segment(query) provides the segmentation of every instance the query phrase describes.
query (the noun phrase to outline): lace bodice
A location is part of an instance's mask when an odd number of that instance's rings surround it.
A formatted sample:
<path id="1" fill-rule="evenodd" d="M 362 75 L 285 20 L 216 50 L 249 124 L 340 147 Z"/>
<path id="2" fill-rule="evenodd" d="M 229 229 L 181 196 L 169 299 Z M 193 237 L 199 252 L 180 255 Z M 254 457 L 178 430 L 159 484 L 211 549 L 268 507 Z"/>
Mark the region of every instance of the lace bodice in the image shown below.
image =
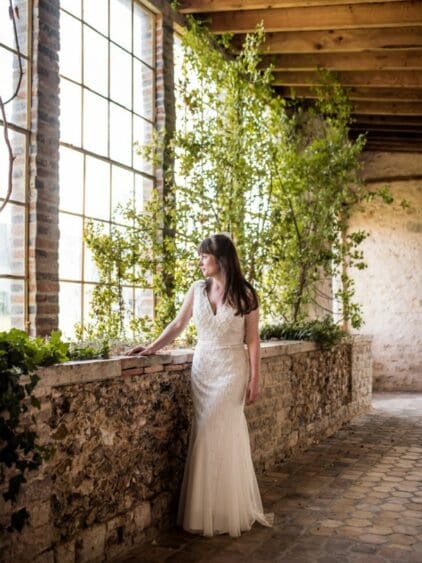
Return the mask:
<path id="1" fill-rule="evenodd" d="M 193 319 L 197 329 L 198 337 L 198 343 L 203 343 L 227 346 L 243 344 L 245 335 L 244 318 L 240 315 L 235 315 L 234 309 L 227 304 L 220 306 L 214 315 L 208 296 L 205 291 L 205 280 L 195 281 L 194 292 Z"/>

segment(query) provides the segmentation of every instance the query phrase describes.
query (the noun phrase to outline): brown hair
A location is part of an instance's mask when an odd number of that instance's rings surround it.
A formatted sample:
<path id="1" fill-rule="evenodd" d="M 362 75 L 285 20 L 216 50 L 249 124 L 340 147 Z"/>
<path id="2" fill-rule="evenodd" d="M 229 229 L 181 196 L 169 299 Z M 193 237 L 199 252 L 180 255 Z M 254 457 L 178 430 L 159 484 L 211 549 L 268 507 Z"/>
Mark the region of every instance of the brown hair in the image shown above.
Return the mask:
<path id="1" fill-rule="evenodd" d="M 220 267 L 224 271 L 226 278 L 226 285 L 223 300 L 236 310 L 235 315 L 245 315 L 258 308 L 259 305 L 257 293 L 249 282 L 245 280 L 242 273 L 240 263 L 236 249 L 230 237 L 224 234 L 215 234 L 203 240 L 198 247 L 198 252 L 215 256 Z M 210 281 L 206 280 L 205 291 L 209 291 Z"/>

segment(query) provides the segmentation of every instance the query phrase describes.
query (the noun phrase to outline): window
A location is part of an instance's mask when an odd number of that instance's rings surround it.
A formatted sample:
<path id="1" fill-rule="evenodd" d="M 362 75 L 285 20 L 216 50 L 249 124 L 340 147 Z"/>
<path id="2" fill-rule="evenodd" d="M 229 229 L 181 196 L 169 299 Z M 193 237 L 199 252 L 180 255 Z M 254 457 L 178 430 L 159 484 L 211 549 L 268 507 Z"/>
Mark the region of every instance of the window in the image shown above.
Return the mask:
<path id="1" fill-rule="evenodd" d="M 8 127 L 8 134 L 15 158 L 13 170 L 13 188 L 11 198 L 0 214 L 0 331 L 13 327 L 25 329 L 27 320 L 27 193 L 28 189 L 27 180 L 28 153 L 30 128 L 30 62 L 31 58 L 29 37 L 30 29 L 30 0 L 17 0 L 13 3 L 17 10 L 16 23 L 23 74 L 20 84 L 19 60 L 12 20 L 9 16 L 9 2 L 0 0 L 0 95 L 5 103 L 5 110 Z M 0 206 L 5 200 L 8 187 L 9 155 L 4 139 L 4 122 L 0 113 Z"/>
<path id="2" fill-rule="evenodd" d="M 59 220 L 60 234 L 59 261 L 60 293 L 60 312 L 59 325 L 65 336 L 73 336 L 75 323 L 88 320 L 90 296 L 98 278 L 90 253 L 83 240 L 84 225 L 89 218 L 107 227 L 119 219 L 111 216 L 117 204 L 133 199 L 140 212 L 154 185 L 153 171 L 150 164 L 137 155 L 133 145 L 135 141 L 145 143 L 152 139 L 152 132 L 155 119 L 155 18 L 153 13 L 134 0 L 104 0 L 102 10 L 91 0 L 61 0 L 61 15 L 60 89 L 61 95 L 60 206 Z M 152 296 L 140 288 L 126 287 L 125 294 L 133 315 L 145 314 L 146 301 L 152 313 Z"/>

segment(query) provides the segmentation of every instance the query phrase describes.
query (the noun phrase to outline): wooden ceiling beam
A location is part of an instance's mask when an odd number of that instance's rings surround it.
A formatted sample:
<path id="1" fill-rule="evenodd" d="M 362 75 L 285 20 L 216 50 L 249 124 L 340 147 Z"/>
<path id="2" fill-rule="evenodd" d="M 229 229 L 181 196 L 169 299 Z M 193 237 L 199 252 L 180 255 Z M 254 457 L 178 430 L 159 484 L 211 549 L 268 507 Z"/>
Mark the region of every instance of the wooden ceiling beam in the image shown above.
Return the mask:
<path id="1" fill-rule="evenodd" d="M 409 115 L 422 116 L 422 102 L 392 102 L 370 101 L 355 101 L 353 104 L 355 110 L 361 114 L 380 115 Z"/>
<path id="2" fill-rule="evenodd" d="M 263 46 L 263 52 L 267 54 L 288 53 L 315 53 L 360 52 L 365 50 L 414 49 L 422 49 L 422 31 L 420 26 L 411 26 L 400 28 L 360 29 L 348 30 L 336 30 L 332 29 L 320 31 L 270 32 L 266 34 Z M 234 36 L 232 43 L 234 50 L 240 49 L 245 39 L 244 33 Z"/>
<path id="3" fill-rule="evenodd" d="M 358 70 L 413 70 L 422 69 L 422 48 L 410 51 L 406 50 L 382 51 L 373 52 L 367 51 L 356 53 L 352 56 L 348 53 L 328 53 L 306 54 L 290 54 L 267 55 L 263 57 L 263 67 L 273 65 L 275 71 L 280 70 L 311 70 L 319 67 L 337 71 Z"/>
<path id="4" fill-rule="evenodd" d="M 401 71 L 346 71 L 335 73 L 343 87 L 353 86 L 364 87 L 394 87 L 417 88 L 422 88 L 422 72 L 409 70 Z M 307 71 L 285 71 L 283 72 L 274 72 L 273 86 L 309 86 L 319 82 L 318 73 Z"/>
<path id="5" fill-rule="evenodd" d="M 368 3 L 368 0 L 274 0 L 270 1 L 266 0 L 179 0 L 177 10 L 182 13 L 188 13 L 195 14 L 209 12 L 216 12 L 265 9 L 270 8 L 312 7 L 320 6 L 349 5 L 355 4 Z M 400 1 L 403 0 L 370 0 L 374 3 L 380 3 Z"/>
<path id="6" fill-rule="evenodd" d="M 314 30 L 392 27 L 413 26 L 422 25 L 422 7 L 419 0 L 411 0 L 407 1 L 328 6 L 282 8 L 270 8 L 259 10 L 221 12 L 204 14 L 210 22 L 209 26 L 212 33 L 223 33 L 227 32 L 240 33 L 252 32 L 256 29 L 256 25 L 262 21 L 266 31 Z"/>
<path id="7" fill-rule="evenodd" d="M 347 96 L 350 100 L 389 101 L 422 101 L 422 90 L 418 88 L 399 88 L 355 87 L 345 88 Z M 309 87 L 298 86 L 293 88 L 276 88 L 278 94 L 284 97 L 289 97 L 308 98 L 315 99 L 316 95 L 315 91 Z"/>

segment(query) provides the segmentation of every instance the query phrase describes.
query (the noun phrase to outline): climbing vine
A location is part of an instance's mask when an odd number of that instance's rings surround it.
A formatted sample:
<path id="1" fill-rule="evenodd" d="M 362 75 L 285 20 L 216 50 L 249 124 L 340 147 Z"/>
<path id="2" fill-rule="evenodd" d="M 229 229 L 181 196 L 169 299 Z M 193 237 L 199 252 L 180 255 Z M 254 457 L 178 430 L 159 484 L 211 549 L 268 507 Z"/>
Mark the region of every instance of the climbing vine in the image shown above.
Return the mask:
<path id="1" fill-rule="evenodd" d="M 93 303 L 95 312 L 94 333 L 109 323 L 113 306 L 120 319 L 125 306 L 120 301 L 119 284 L 131 282 L 152 289 L 158 300 L 154 320 L 148 324 L 147 319 L 135 320 L 143 337 L 157 333 L 172 317 L 189 285 L 201 275 L 197 267 L 196 248 L 201 239 L 215 232 L 228 232 L 237 245 L 246 277 L 253 282 L 260 294 L 263 318 L 295 323 L 303 321 L 315 306 L 324 313 L 323 299 L 334 298 L 339 302 L 337 322 L 348 322 L 358 328 L 363 322 L 359 305 L 353 301 L 353 280 L 349 274 L 351 268 L 365 268 L 366 264 L 359 246 L 368 235 L 366 231 L 348 232 L 348 219 L 353 208 L 369 197 L 359 179 L 359 157 L 366 141 L 362 135 L 355 141 L 350 140 L 351 107 L 343 90 L 330 74 L 320 72 L 321 85 L 316 90 L 316 102 L 306 107 L 296 101 L 289 104 L 273 93 L 271 69 L 262 69 L 260 53 L 266 37 L 262 29 L 248 35 L 238 57 L 228 57 L 225 50 L 230 43 L 230 36 L 213 37 L 203 25 L 191 18 L 189 28 L 181 39 L 177 70 L 177 127 L 170 137 L 158 131 L 152 144 L 138 149 L 158 166 L 163 166 L 163 153 L 166 157 L 164 168 L 165 195 L 161 198 L 156 194 L 140 218 L 129 205 L 125 211 L 132 224 L 122 239 L 88 229 L 86 239 L 99 266 L 108 264 Z M 333 278 L 338 281 L 334 295 L 325 294 L 323 287 Z M 373 195 L 391 199 L 387 190 L 381 190 Z M 110 255 L 109 248 L 120 253 L 117 260 Z M 122 335 L 121 324 L 111 322 Z"/>
<path id="2" fill-rule="evenodd" d="M 26 482 L 27 473 L 37 469 L 50 453 L 48 447 L 39 445 L 36 433 L 30 426 L 34 421 L 29 414 L 30 406 L 40 409 L 40 403 L 33 392 L 39 380 L 36 370 L 38 366 L 45 366 L 68 360 L 68 344 L 63 343 L 58 332 L 54 332 L 49 339 L 34 338 L 30 339 L 26 333 L 16 328 L 6 332 L 0 332 L 0 485 L 5 491 L 2 498 L 6 501 L 16 502 L 22 484 Z M 21 531 L 30 516 L 28 510 L 24 507 L 13 512 L 9 524 L 0 527 L 5 527 L 10 531 L 16 530 Z"/>

